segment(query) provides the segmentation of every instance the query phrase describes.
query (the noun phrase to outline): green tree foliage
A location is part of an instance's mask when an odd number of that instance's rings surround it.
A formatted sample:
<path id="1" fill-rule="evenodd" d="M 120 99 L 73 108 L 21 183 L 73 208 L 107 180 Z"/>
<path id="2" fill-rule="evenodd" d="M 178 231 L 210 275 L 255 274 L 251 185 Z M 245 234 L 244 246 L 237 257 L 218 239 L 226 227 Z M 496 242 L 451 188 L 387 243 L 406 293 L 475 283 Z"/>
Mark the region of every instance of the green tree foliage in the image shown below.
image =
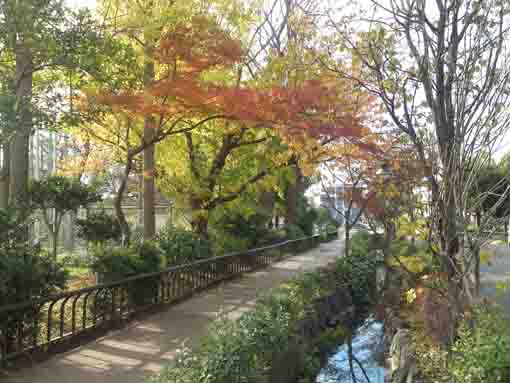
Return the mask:
<path id="1" fill-rule="evenodd" d="M 314 233 L 314 229 L 315 223 L 318 217 L 317 210 L 313 208 L 303 194 L 298 196 L 297 212 L 296 221 L 296 225 L 300 227 L 305 235 L 308 236 L 312 235 Z"/>
<path id="2" fill-rule="evenodd" d="M 16 248 L 21 245 L 24 245 L 24 237 L 23 233 L 26 228 L 26 221 L 24 215 L 15 209 L 0 209 L 0 248 L 2 252 L 15 252 Z"/>
<path id="3" fill-rule="evenodd" d="M 35 129 L 57 130 L 62 127 L 63 119 L 73 107 L 70 95 L 74 93 L 73 86 L 87 73 L 96 71 L 100 65 L 97 59 L 106 55 L 99 53 L 105 47 L 98 22 L 86 11 L 74 11 L 64 5 L 60 0 L 27 1 L 4 0 L 0 1 L 0 44 L 2 48 L 0 55 L 2 63 L 0 67 L 0 77 L 2 85 L 0 89 L 0 143 L 3 154 L 3 164 L 0 194 L 1 203 L 5 206 L 7 201 L 15 205 L 24 205 L 28 197 L 28 191 L 30 138 Z"/>
<path id="4" fill-rule="evenodd" d="M 136 248 L 121 248 L 101 249 L 96 252 L 95 256 L 95 260 L 92 267 L 95 272 L 100 273 L 104 282 L 110 282 L 137 275 L 143 273 L 147 273 L 161 270 L 166 264 L 165 260 L 157 246 L 150 242 L 145 242 Z"/>
<path id="5" fill-rule="evenodd" d="M 25 219 L 25 215 L 13 210 L 0 210 L 0 307 L 18 303 L 46 296 L 59 291 L 65 287 L 67 275 L 63 268 L 54 262 L 53 258 L 46 253 L 38 246 L 26 241 L 24 234 L 28 229 L 28 223 Z M 33 318 L 38 314 L 29 310 L 24 313 L 25 323 L 20 329 L 12 318 L 7 319 L 0 314 L 0 321 L 4 326 L 2 330 L 2 340 L 8 352 L 14 344 L 16 331 L 30 332 L 35 330 L 33 326 L 37 325 Z"/>
<path id="6" fill-rule="evenodd" d="M 459 334 L 450 356 L 443 350 L 426 340 L 421 338 L 420 333 L 415 333 L 415 344 L 417 345 L 418 367 L 424 378 L 430 381 L 446 381 L 456 383 L 493 383 L 506 382 L 510 380 L 510 328 L 508 320 L 504 318 L 501 312 L 497 309 L 485 307 L 476 307 L 473 314 L 463 320 L 459 328 Z"/>
<path id="7" fill-rule="evenodd" d="M 51 234 L 53 254 L 55 261 L 57 256 L 58 235 L 63 218 L 65 214 L 72 211 L 76 211 L 79 207 L 100 201 L 101 197 L 93 187 L 83 184 L 77 180 L 61 176 L 52 176 L 45 179 L 32 181 L 29 191 L 30 201 L 34 208 L 41 209 L 43 220 Z"/>
<path id="8" fill-rule="evenodd" d="M 142 274 L 156 272 L 162 270 L 166 265 L 165 257 L 161 254 L 161 250 L 152 242 L 146 241 L 136 248 L 128 248 L 124 247 L 96 249 L 95 258 L 91 268 L 98 274 L 102 283 L 111 282 Z M 142 306 L 153 302 L 157 295 L 159 286 L 159 278 L 139 279 L 128 286 L 128 293 L 130 301 L 134 304 Z"/>
<path id="9" fill-rule="evenodd" d="M 273 136 L 270 131 L 250 128 L 236 123 L 226 123 L 219 121 L 212 121 L 205 124 L 198 130 L 176 137 L 172 140 L 160 144 L 162 149 L 158 155 L 158 162 L 163 174 L 159 181 L 159 188 L 169 196 L 176 199 L 177 203 L 191 209 L 191 223 L 193 231 L 204 238 L 208 238 L 211 220 L 222 221 L 217 217 L 218 211 L 225 210 L 227 215 L 244 215 L 246 219 L 253 214 L 253 200 L 260 204 L 260 198 L 263 192 L 275 189 L 279 169 L 285 163 L 285 148 L 277 138 Z M 232 207 L 240 207 L 239 201 L 247 202 L 248 209 L 232 213 Z M 250 195 L 251 202 L 246 199 Z"/>
<path id="10" fill-rule="evenodd" d="M 481 199 L 480 208 L 478 212 L 480 221 L 481 215 L 487 215 L 499 219 L 507 217 L 510 213 L 510 195 L 509 191 L 510 185 L 510 181 L 509 176 L 505 169 L 504 162 L 501 166 L 491 166 L 484 168 L 480 171 L 475 185 L 472 192 L 474 194 L 473 198 Z"/>
<path id="11" fill-rule="evenodd" d="M 368 256 L 366 251 L 358 251 L 348 259 L 342 258 L 329 268 L 304 274 L 271 291 L 259 299 L 253 309 L 243 315 L 237 320 L 232 320 L 222 317 L 211 326 L 208 336 L 203 341 L 201 347 L 192 351 L 186 348 L 180 352 L 177 356 L 159 375 L 147 381 L 154 383 L 194 383 L 198 382 L 217 383 L 234 382 L 257 383 L 267 378 L 267 374 L 275 365 L 275 354 L 288 349 L 296 335 L 296 329 L 304 318 L 311 317 L 319 314 L 314 309 L 314 302 L 338 289 L 339 281 L 355 295 L 353 301 L 359 314 L 365 313 L 371 303 L 370 297 L 375 281 L 374 277 L 376 261 Z M 369 237 L 360 237 L 352 240 L 366 250 L 369 246 Z"/>
<path id="12" fill-rule="evenodd" d="M 212 256 L 212 251 L 210 242 L 201 238 L 193 232 L 177 228 L 170 225 L 167 225 L 156 237 L 155 241 L 163 253 L 167 261 L 168 265 L 176 265 L 191 262 L 200 259 L 207 258 Z"/>
<path id="13" fill-rule="evenodd" d="M 217 253 L 227 253 L 233 251 L 241 251 L 260 246 L 269 242 L 277 242 L 282 240 L 281 236 L 269 229 L 268 225 L 270 217 L 265 214 L 259 213 L 249 213 L 238 210 L 234 208 L 225 213 L 214 223 L 212 232 Z"/>
<path id="14" fill-rule="evenodd" d="M 121 228 L 117 219 L 114 217 L 104 212 L 97 212 L 93 213 L 89 213 L 85 219 L 78 219 L 76 222 L 78 226 L 78 236 L 95 245 L 103 245 L 109 241 L 120 242 L 122 235 Z"/>

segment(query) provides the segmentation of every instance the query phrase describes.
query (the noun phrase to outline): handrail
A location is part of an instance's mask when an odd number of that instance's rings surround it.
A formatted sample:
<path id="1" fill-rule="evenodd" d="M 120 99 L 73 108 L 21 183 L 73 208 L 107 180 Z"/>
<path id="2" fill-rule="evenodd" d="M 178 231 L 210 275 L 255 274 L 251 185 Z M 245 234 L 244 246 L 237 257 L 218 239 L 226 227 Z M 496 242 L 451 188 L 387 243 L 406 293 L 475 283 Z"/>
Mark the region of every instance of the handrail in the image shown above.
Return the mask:
<path id="1" fill-rule="evenodd" d="M 312 238 L 321 237 L 318 234 L 313 236 L 292 240 L 283 241 L 277 244 L 247 250 L 243 252 L 232 252 L 221 256 L 208 258 L 170 267 L 159 271 L 139 274 L 135 276 L 124 278 L 121 280 L 107 283 L 99 284 L 89 287 L 67 291 L 55 294 L 51 294 L 45 297 L 10 305 L 2 306 L 0 308 L 0 315 L 6 311 L 10 311 L 14 309 L 20 309 L 36 305 L 47 302 L 49 300 L 57 300 L 79 293 L 81 294 L 102 288 L 109 288 L 118 286 L 128 282 L 139 280 L 164 274 L 165 273 L 177 271 L 202 264 L 208 263 L 212 260 L 221 260 L 242 255 L 255 253 L 261 251 L 269 250 L 281 247 L 288 244 L 297 242 Z"/>
<path id="2" fill-rule="evenodd" d="M 318 234 L 313 236 L 290 240 L 241 252 L 235 252 L 167 268 L 161 271 L 141 274 L 116 281 L 64 292 L 6 306 L 0 307 L 0 366 L 5 364 L 7 360 L 28 353 L 39 351 L 46 353 L 67 348 L 86 333 L 91 339 L 129 320 L 135 315 L 148 309 L 184 299 L 195 293 L 222 281 L 269 265 L 287 253 L 298 253 L 318 246 L 321 236 Z M 327 233 L 327 240 L 337 237 L 337 232 Z"/>

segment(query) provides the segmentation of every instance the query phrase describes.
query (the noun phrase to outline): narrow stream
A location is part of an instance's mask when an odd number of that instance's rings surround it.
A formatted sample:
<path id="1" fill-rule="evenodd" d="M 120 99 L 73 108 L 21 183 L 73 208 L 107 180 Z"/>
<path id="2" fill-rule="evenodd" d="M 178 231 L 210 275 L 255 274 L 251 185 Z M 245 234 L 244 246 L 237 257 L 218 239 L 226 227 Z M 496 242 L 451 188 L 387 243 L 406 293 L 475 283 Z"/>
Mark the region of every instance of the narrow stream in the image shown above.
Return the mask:
<path id="1" fill-rule="evenodd" d="M 383 327 L 381 323 L 376 321 L 369 317 L 356 331 L 352 340 L 352 347 L 354 357 L 352 363 L 353 367 L 351 372 L 349 360 L 348 345 L 346 344 L 341 345 L 332 355 L 325 366 L 320 372 L 315 383 L 384 383 L 385 379 L 386 369 L 378 364 L 376 359 L 378 346 L 379 346 L 383 336 Z"/>

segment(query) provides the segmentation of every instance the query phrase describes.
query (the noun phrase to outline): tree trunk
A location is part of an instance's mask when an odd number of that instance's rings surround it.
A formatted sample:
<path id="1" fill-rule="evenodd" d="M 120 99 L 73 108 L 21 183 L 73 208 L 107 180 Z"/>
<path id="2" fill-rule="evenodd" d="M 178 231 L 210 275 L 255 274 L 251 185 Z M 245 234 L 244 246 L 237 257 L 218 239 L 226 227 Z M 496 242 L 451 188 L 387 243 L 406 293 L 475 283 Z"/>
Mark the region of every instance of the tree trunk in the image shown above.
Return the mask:
<path id="1" fill-rule="evenodd" d="M 345 214 L 346 221 L 345 226 L 345 234 L 344 232 L 345 237 L 344 250 L 345 257 L 349 257 L 350 247 L 350 233 L 351 229 L 350 218 L 350 211 L 347 211 Z"/>
<path id="2" fill-rule="evenodd" d="M 144 240 L 150 240 L 156 235 L 155 218 L 155 144 L 151 144 L 144 149 L 143 158 L 144 156 L 143 173 L 144 177 L 143 208 Z M 153 48 L 151 44 L 147 43 L 145 50 L 144 79 L 144 85 L 146 88 L 153 83 L 155 74 L 153 56 Z M 144 121 L 144 142 L 151 142 L 154 138 L 156 132 L 154 117 L 148 115 Z"/>
<path id="3" fill-rule="evenodd" d="M 28 195 L 29 159 L 29 143 L 33 125 L 32 116 L 32 104 L 33 70 L 32 54 L 29 47 L 27 46 L 29 38 L 25 35 L 20 37 L 16 44 L 15 60 L 16 72 L 16 97 L 17 101 L 16 120 L 16 126 L 10 141 L 9 196 L 9 201 L 11 205 L 19 208 L 26 206 Z"/>
<path id="4" fill-rule="evenodd" d="M 480 297 L 480 250 L 477 246 L 475 250 L 475 293 L 476 297 Z"/>
<path id="5" fill-rule="evenodd" d="M 208 230 L 208 219 L 205 217 L 201 217 L 199 218 L 193 219 L 191 223 L 192 227 L 192 231 L 196 234 L 202 239 L 204 240 L 208 240 L 209 239 Z"/>
<path id="6" fill-rule="evenodd" d="M 262 212 L 266 215 L 271 217 L 275 209 L 275 205 L 276 197 L 275 192 L 271 191 L 266 191 L 261 194 L 260 200 L 260 204 L 262 208 Z"/>
<path id="7" fill-rule="evenodd" d="M 385 235 L 383 247 L 383 252 L 385 260 L 385 261 L 388 260 L 391 255 L 391 245 L 393 240 L 395 236 L 395 228 L 393 223 L 390 219 L 389 221 L 385 223 Z"/>
<path id="8" fill-rule="evenodd" d="M 416 234 L 415 230 L 412 230 L 411 241 L 413 247 L 416 246 Z M 411 223 L 414 223 L 416 220 L 414 209 L 415 208 L 411 208 L 410 211 L 410 215 Z"/>
<path id="9" fill-rule="evenodd" d="M 447 209 L 443 217 L 444 223 L 445 240 L 444 242 L 442 262 L 442 271 L 447 275 L 448 281 L 448 291 L 447 291 L 449 310 L 448 311 L 449 316 L 448 321 L 449 326 L 448 333 L 448 338 L 446 341 L 447 350 L 451 350 L 455 341 L 457 334 L 458 321 L 461 304 L 460 299 L 462 288 L 462 281 L 458 281 L 456 269 L 458 264 L 457 257 L 460 245 L 457 228 L 457 208 L 455 200 L 452 195 L 447 201 Z"/>
<path id="10" fill-rule="evenodd" d="M 138 186 L 137 207 L 137 226 L 142 227 L 143 227 L 144 221 L 143 211 L 144 205 L 143 195 L 144 183 L 144 178 L 143 174 L 139 174 Z"/>
<path id="11" fill-rule="evenodd" d="M 0 209 L 6 209 L 9 204 L 9 169 L 10 163 L 9 148 L 9 144 L 5 143 L 2 149 L 3 153 L 3 158 L 2 167 L 0 170 Z"/>
<path id="12" fill-rule="evenodd" d="M 77 216 L 77 211 L 71 211 L 67 217 L 69 224 L 66 232 L 67 234 L 66 241 L 70 250 L 73 251 L 75 250 L 75 228 Z"/>
<path id="13" fill-rule="evenodd" d="M 209 239 L 208 233 L 209 213 L 208 211 L 204 211 L 202 207 L 203 201 L 199 199 L 195 198 L 190 198 L 190 205 L 192 213 L 191 223 L 192 231 L 196 234 L 202 239 L 207 240 Z"/>
<path id="14" fill-rule="evenodd" d="M 131 232 L 130 228 L 122 208 L 123 199 L 124 195 L 127 185 L 128 181 L 133 165 L 133 159 L 128 155 L 125 167 L 124 173 L 122 177 L 121 182 L 117 191 L 114 201 L 114 210 L 118 221 L 121 228 L 123 240 L 122 239 L 123 246 L 128 246 L 130 242 Z"/>
<path id="15" fill-rule="evenodd" d="M 289 184 L 287 188 L 286 195 L 286 225 L 295 225 L 297 222 L 297 216 L 298 198 L 301 192 L 302 193 L 304 188 L 303 177 L 300 170 L 297 165 L 293 170 L 295 173 L 295 181 Z"/>
<path id="16" fill-rule="evenodd" d="M 507 240 L 507 245 L 510 246 L 510 232 L 507 231 L 507 235 L 506 242 Z M 508 222 L 507 223 L 508 225 Z"/>
<path id="17" fill-rule="evenodd" d="M 52 248 L 52 252 L 53 258 L 55 262 L 57 261 L 58 247 L 58 231 L 56 231 L 56 228 L 53 228 L 53 230 L 51 230 L 52 244 L 51 242 Z"/>
<path id="18" fill-rule="evenodd" d="M 478 229 L 480 229 L 481 223 L 481 213 L 482 212 L 478 211 L 476 213 L 476 224 Z"/>
<path id="19" fill-rule="evenodd" d="M 42 217 L 48 232 L 50 236 L 52 255 L 54 261 L 57 262 L 58 241 L 58 237 L 60 225 L 60 222 L 58 214 L 54 209 L 43 209 L 42 213 Z M 47 214 L 50 212 L 51 216 Z"/>
<path id="20" fill-rule="evenodd" d="M 286 206 L 285 225 L 295 225 L 297 221 L 297 188 L 295 182 L 288 185 L 286 192 Z"/>

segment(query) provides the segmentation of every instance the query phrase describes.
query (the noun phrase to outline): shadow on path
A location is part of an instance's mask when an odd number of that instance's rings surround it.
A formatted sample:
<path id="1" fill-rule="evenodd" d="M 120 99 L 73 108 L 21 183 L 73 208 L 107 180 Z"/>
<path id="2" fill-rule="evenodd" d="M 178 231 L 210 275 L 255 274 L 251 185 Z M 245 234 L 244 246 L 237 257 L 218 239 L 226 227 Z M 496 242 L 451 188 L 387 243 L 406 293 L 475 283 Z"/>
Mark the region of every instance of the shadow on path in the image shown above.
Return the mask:
<path id="1" fill-rule="evenodd" d="M 46 361 L 20 371 L 12 371 L 6 376 L 0 375 L 0 382 L 21 383 L 142 383 L 147 376 L 157 373 L 175 354 L 185 341 L 188 346 L 196 346 L 207 332 L 208 325 L 223 311 L 234 319 L 254 306 L 257 296 L 304 271 L 316 269 L 329 263 L 342 254 L 341 247 L 342 241 L 336 240 L 303 254 L 283 260 L 266 269 L 252 273 L 199 294 L 162 312 L 150 316 L 140 322 L 134 322 L 128 327 L 74 350 L 53 357 Z"/>

